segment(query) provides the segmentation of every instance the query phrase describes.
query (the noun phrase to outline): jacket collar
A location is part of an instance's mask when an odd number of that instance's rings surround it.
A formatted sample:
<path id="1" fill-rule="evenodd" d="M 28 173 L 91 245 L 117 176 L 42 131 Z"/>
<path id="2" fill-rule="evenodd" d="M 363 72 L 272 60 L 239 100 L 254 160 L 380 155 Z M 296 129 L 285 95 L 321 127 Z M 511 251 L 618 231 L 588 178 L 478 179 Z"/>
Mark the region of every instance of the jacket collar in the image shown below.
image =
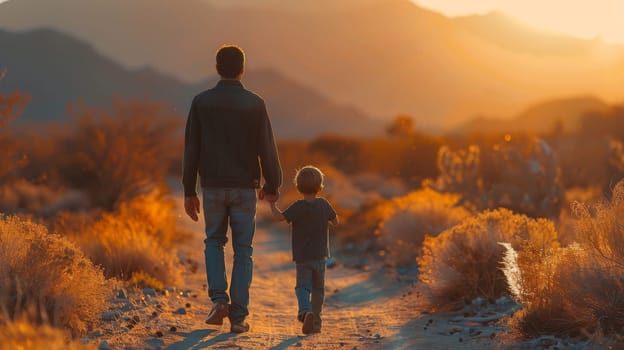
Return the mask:
<path id="1" fill-rule="evenodd" d="M 243 87 L 243 85 L 240 80 L 232 79 L 222 79 L 218 81 L 217 86 L 220 87 L 232 86 L 235 87 Z"/>

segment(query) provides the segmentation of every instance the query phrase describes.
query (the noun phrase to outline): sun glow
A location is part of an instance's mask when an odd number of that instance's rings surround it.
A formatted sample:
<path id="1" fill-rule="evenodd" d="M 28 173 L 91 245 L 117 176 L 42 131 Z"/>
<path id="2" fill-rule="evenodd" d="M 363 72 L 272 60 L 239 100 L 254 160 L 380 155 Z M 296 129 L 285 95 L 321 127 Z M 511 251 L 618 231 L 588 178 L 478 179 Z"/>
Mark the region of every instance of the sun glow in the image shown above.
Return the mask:
<path id="1" fill-rule="evenodd" d="M 600 38 L 608 42 L 624 44 L 624 27 L 621 20 L 624 12 L 624 1 L 618 0 L 575 1 L 561 0 L 540 1 L 536 0 L 510 0 L 506 1 L 492 0 L 476 0 L 468 1 L 446 0 L 411 0 L 416 4 L 445 14 L 449 16 L 457 16 L 486 13 L 492 11 L 500 11 L 519 20 L 535 27 L 588 39 Z"/>

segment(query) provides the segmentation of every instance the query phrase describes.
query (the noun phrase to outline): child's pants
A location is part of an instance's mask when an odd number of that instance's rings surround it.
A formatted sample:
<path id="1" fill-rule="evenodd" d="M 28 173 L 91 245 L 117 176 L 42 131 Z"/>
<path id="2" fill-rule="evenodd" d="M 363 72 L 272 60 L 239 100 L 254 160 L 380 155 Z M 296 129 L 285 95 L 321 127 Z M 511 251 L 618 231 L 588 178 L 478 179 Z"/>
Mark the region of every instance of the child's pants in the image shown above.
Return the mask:
<path id="1" fill-rule="evenodd" d="M 298 301 L 298 318 L 301 322 L 306 312 L 312 312 L 314 315 L 315 325 L 315 329 L 321 330 L 321 319 L 320 317 L 324 300 L 324 289 L 326 265 L 326 259 L 321 260 L 317 260 L 301 262 L 296 262 L 296 284 L 295 291 Z"/>

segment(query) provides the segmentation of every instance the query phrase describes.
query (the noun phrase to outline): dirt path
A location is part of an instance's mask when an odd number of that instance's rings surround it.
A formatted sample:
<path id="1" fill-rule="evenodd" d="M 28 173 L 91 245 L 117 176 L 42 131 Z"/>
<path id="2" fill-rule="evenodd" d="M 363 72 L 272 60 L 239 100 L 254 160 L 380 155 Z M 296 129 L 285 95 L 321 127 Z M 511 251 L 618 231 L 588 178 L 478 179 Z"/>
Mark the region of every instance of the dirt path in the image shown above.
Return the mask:
<path id="1" fill-rule="evenodd" d="M 128 302 L 120 301 L 117 309 L 122 315 L 121 320 L 108 323 L 99 332 L 98 341 L 107 340 L 111 349 L 335 349 L 481 349 L 495 348 L 489 334 L 475 334 L 474 330 L 449 321 L 450 315 L 424 314 L 415 274 L 400 275 L 392 268 L 359 268 L 343 266 L 341 256 L 336 256 L 337 266 L 327 271 L 323 333 L 303 337 L 301 325 L 296 319 L 295 277 L 294 264 L 291 260 L 287 227 L 262 226 L 258 228 L 254 242 L 254 275 L 250 295 L 250 332 L 238 335 L 229 333 L 229 322 L 220 327 L 209 326 L 203 323 L 211 305 L 207 296 L 203 257 L 202 224 L 182 219 L 182 224 L 196 233 L 186 249 L 191 259 L 200 263 L 196 273 L 186 272 L 184 287 L 171 294 L 152 297 L 131 295 Z M 228 271 L 231 267 L 231 245 L 226 246 Z M 126 321 L 136 316 L 140 321 L 129 328 Z"/>

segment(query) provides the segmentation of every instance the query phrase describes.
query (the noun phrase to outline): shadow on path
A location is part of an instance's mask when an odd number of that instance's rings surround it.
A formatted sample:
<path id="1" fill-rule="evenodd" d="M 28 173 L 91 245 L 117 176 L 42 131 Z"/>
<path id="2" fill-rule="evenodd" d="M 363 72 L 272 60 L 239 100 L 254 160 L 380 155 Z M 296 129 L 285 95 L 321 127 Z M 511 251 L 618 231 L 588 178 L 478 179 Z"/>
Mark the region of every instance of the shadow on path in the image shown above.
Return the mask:
<path id="1" fill-rule="evenodd" d="M 170 350 L 176 350 L 199 349 L 203 349 L 209 346 L 228 339 L 236 335 L 233 334 L 221 334 L 209 340 L 202 342 L 204 338 L 213 333 L 217 330 L 205 329 L 195 330 L 189 333 L 178 332 L 178 336 L 179 335 L 186 338 L 178 342 L 172 344 L 165 349 Z"/>
<path id="2" fill-rule="evenodd" d="M 287 339 L 286 339 L 279 344 L 275 345 L 268 350 L 283 350 L 288 348 L 300 342 L 301 338 L 300 336 L 295 336 L 295 337 Z"/>
<path id="3" fill-rule="evenodd" d="M 331 305 L 336 302 L 351 305 L 355 305 L 374 301 L 382 297 L 393 298 L 400 296 L 408 286 L 407 285 L 403 285 L 398 288 L 396 284 L 391 281 L 388 276 L 381 273 L 377 273 L 371 274 L 369 279 L 346 287 L 326 297 L 326 305 Z"/>

